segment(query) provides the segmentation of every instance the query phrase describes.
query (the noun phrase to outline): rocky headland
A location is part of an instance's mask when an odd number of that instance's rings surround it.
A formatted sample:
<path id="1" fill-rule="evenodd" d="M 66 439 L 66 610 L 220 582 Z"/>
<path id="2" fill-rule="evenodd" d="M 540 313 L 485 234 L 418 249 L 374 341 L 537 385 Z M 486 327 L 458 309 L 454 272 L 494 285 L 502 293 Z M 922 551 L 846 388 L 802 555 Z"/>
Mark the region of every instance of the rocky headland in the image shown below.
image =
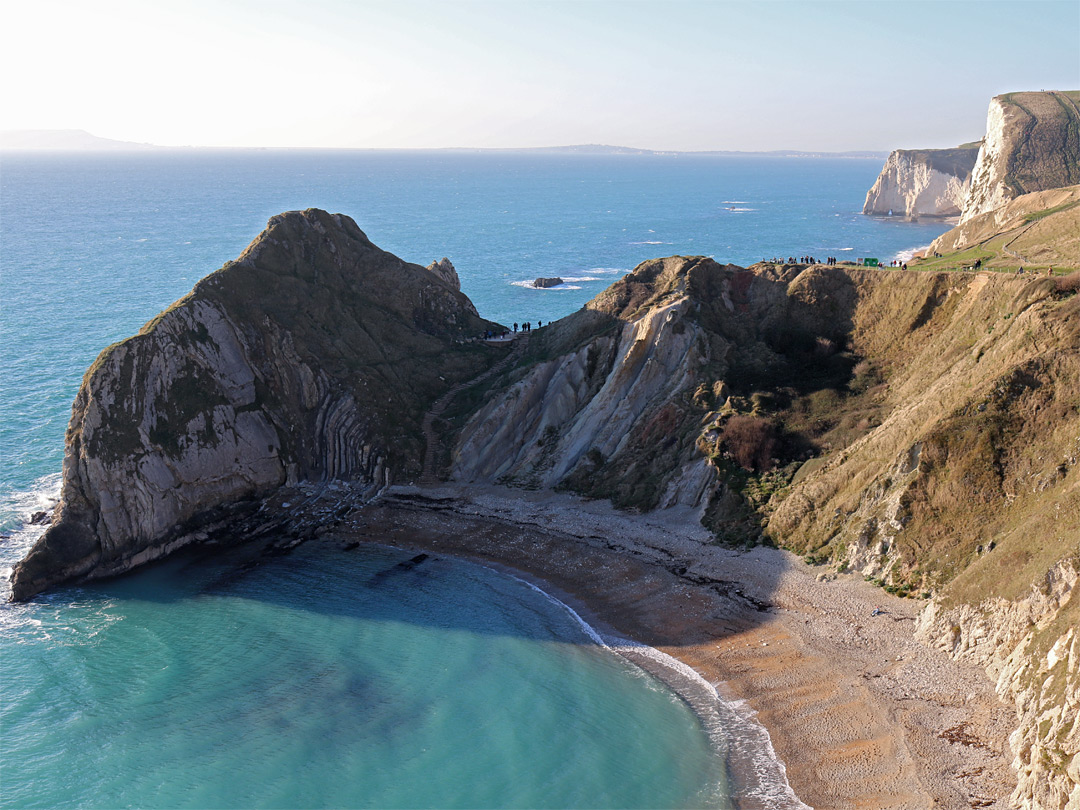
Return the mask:
<path id="1" fill-rule="evenodd" d="M 989 105 L 986 133 L 972 174 L 971 185 L 961 216 L 961 223 L 1001 207 L 1011 200 L 1024 194 L 1080 184 L 1080 91 L 1011 92 L 994 98 Z"/>
<path id="2" fill-rule="evenodd" d="M 282 487 L 312 481 L 348 480 L 378 490 L 394 477 L 419 471 L 425 447 L 419 429 L 425 410 L 448 387 L 498 359 L 487 349 L 463 341 L 489 326 L 455 285 L 456 276 L 407 263 L 375 247 L 349 217 L 310 210 L 277 215 L 238 259 L 200 281 L 192 292 L 146 325 L 138 335 L 105 349 L 87 372 L 74 403 L 66 441 L 61 503 L 51 526 L 13 573 L 13 598 L 26 599 L 53 584 L 120 573 L 222 529 L 233 534 L 236 522 L 251 517 L 256 525 L 275 525 L 264 500 Z"/>
<path id="3" fill-rule="evenodd" d="M 1080 807 L 1080 296 L 1073 278 L 989 273 L 888 271 L 850 266 L 763 263 L 747 268 L 684 255 L 644 262 L 578 312 L 501 346 L 470 338 L 499 326 L 480 319 L 446 258 L 424 269 L 376 248 L 350 218 L 313 209 L 276 216 L 239 259 L 210 275 L 134 337 L 106 349 L 82 380 L 68 429 L 61 498 L 50 527 L 13 574 L 13 598 L 23 600 L 55 585 L 114 575 L 187 545 L 262 539 L 278 551 L 318 535 L 335 542 L 387 541 L 492 560 L 552 583 L 620 632 L 666 650 L 749 703 L 768 727 L 798 795 L 825 807 Z M 1030 193 L 961 224 L 962 239 L 1006 236 L 1027 251 L 1048 240 L 1046 223 L 1064 227 L 1060 251 L 1075 243 L 1075 188 Z"/>
<path id="4" fill-rule="evenodd" d="M 873 187 L 868 191 L 863 210 L 864 215 L 901 216 L 911 219 L 922 217 L 956 217 L 960 215 L 969 192 L 971 176 L 979 149 L 979 144 L 951 149 L 897 150 L 891 153 Z"/>

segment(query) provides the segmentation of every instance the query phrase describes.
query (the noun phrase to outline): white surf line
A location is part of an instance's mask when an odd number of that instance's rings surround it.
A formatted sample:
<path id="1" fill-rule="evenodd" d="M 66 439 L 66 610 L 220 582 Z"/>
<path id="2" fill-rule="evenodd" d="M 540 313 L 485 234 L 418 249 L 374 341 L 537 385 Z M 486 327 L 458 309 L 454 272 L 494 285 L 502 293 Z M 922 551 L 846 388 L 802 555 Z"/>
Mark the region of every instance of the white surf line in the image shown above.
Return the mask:
<path id="1" fill-rule="evenodd" d="M 529 581 L 500 568 L 499 572 L 525 585 L 568 613 L 594 643 L 619 655 L 630 663 L 662 681 L 689 705 L 697 715 L 715 748 L 727 758 L 733 753 L 741 755 L 740 764 L 749 764 L 756 778 L 754 785 L 739 785 L 749 790 L 745 796 L 732 796 L 736 801 L 747 798 L 761 801 L 763 807 L 773 810 L 813 810 L 798 798 L 787 779 L 786 768 L 775 752 L 767 729 L 756 719 L 756 713 L 745 700 L 728 700 L 720 696 L 716 686 L 687 664 L 651 646 L 620 637 L 602 635 L 567 604 Z M 706 694 L 711 705 L 704 705 L 634 659 L 639 656 L 648 659 L 668 673 L 676 673 Z M 723 715 L 729 715 L 726 723 Z"/>

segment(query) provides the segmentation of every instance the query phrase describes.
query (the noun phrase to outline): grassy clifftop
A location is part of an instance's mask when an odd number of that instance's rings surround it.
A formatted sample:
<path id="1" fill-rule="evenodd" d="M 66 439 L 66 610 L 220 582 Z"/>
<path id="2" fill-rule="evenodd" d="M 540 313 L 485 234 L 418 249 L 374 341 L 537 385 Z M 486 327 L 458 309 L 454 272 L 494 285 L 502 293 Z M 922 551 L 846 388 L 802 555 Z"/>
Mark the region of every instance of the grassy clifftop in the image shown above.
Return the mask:
<path id="1" fill-rule="evenodd" d="M 1016 132 L 1015 146 L 1007 161 L 1004 182 L 1012 186 L 1016 195 L 1080 183 L 1080 91 L 1062 91 L 1058 92 L 1024 92 L 1010 93 L 999 97 L 1004 104 L 1018 111 L 1014 125 Z"/>
<path id="2" fill-rule="evenodd" d="M 980 260 L 982 267 L 1015 271 L 1022 266 L 1030 270 L 1043 270 L 1052 265 L 1060 272 L 1080 269 L 1080 184 L 1068 187 L 1022 195 L 999 208 L 973 218 L 942 235 L 930 246 L 927 257 L 912 262 L 914 269 L 952 269 L 969 266 Z"/>
<path id="3" fill-rule="evenodd" d="M 858 569 L 905 593 L 941 592 L 956 600 L 976 602 L 993 595 L 1013 600 L 1062 557 L 1077 553 L 1080 525 L 1080 298 L 1054 280 L 1025 280 L 1003 275 L 892 275 L 892 280 L 862 287 L 850 347 L 880 372 L 876 395 L 880 424 L 843 448 L 835 448 L 779 502 L 767 525 L 770 535 L 794 550 Z M 847 395 L 839 399 L 839 419 L 856 400 Z"/>

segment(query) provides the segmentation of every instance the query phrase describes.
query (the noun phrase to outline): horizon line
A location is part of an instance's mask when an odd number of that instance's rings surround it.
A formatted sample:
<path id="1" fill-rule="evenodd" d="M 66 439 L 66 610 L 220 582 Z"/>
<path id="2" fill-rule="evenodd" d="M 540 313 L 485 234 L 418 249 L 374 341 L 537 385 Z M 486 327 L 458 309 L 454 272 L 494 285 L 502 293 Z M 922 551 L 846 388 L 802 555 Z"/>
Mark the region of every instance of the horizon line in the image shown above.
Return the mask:
<path id="1" fill-rule="evenodd" d="M 785 148 L 766 150 L 724 149 L 657 149 L 597 143 L 533 146 L 432 146 L 424 147 L 406 146 L 398 147 L 376 146 L 325 146 L 303 145 L 279 146 L 251 145 L 236 146 L 206 145 L 167 145 L 105 138 L 80 129 L 10 129 L 0 131 L 0 151 L 49 153 L 96 152 L 193 151 L 238 151 L 243 150 L 266 151 L 352 151 L 375 152 L 519 152 L 577 154 L 604 154 L 630 156 L 741 156 L 836 156 L 866 158 L 886 157 L 893 149 L 854 149 L 838 150 Z M 13 137 L 20 142 L 29 136 L 61 138 L 70 142 L 55 141 L 41 145 L 25 142 L 9 145 L 4 143 Z"/>

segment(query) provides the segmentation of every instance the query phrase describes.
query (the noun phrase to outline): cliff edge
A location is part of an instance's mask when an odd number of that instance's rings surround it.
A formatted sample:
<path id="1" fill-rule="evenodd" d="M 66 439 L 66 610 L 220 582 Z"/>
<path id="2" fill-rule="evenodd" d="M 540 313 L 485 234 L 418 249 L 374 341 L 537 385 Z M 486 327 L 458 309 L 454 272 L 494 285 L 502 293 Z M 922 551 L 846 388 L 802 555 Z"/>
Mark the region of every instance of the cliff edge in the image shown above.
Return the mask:
<path id="1" fill-rule="evenodd" d="M 1001 207 L 1016 197 L 1029 193 L 1080 184 L 1080 91 L 1009 93 L 993 98 L 989 105 L 986 134 L 972 173 L 970 190 L 964 203 L 961 224 Z"/>
<path id="2" fill-rule="evenodd" d="M 492 361 L 482 349 L 460 341 L 489 327 L 449 277 L 403 261 L 377 248 L 349 217 L 311 209 L 276 216 L 238 259 L 200 281 L 191 293 L 147 324 L 138 335 L 105 349 L 87 372 L 75 400 L 66 439 L 61 500 L 54 522 L 13 573 L 13 600 L 24 600 L 56 583 L 116 574 L 205 536 L 207 528 L 259 509 L 260 499 L 286 483 L 338 479 L 381 485 L 396 475 L 418 472 L 423 450 L 419 427 L 426 405 L 457 381 L 469 377 Z"/>
<path id="3" fill-rule="evenodd" d="M 978 145 L 950 149 L 898 150 L 891 153 L 873 187 L 868 191 L 863 210 L 863 214 L 904 216 L 908 218 L 959 216 L 969 192 L 971 174 L 978 154 Z"/>

